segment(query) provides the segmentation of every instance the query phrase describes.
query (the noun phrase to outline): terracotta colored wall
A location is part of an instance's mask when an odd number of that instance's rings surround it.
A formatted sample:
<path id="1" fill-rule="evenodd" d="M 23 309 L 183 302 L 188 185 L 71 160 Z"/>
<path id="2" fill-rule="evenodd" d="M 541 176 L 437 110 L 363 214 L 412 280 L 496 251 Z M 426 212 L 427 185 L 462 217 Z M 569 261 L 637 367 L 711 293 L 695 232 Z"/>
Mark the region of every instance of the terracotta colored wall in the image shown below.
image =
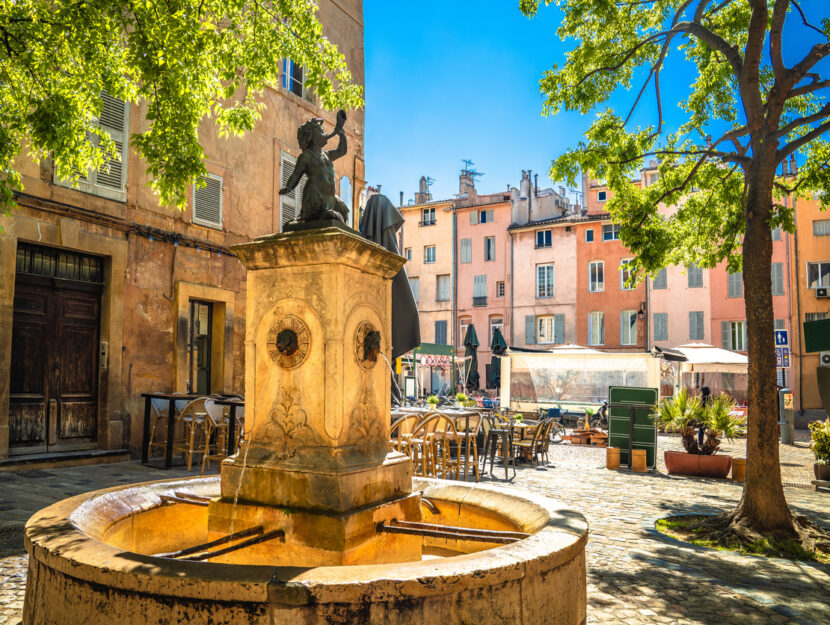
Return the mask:
<path id="1" fill-rule="evenodd" d="M 577 234 L 573 224 L 558 224 L 513 230 L 514 262 L 514 292 L 513 311 L 514 319 L 512 339 L 508 338 L 511 345 L 526 346 L 525 319 L 529 316 L 565 314 L 565 343 L 577 342 L 577 292 L 579 285 L 577 279 Z M 554 298 L 537 298 L 537 265 L 554 264 Z M 551 230 L 551 248 L 536 248 L 537 231 Z M 537 343 L 529 347 L 543 349 L 551 346 Z"/>
<path id="2" fill-rule="evenodd" d="M 485 365 L 490 363 L 491 358 L 490 341 L 490 318 L 501 317 L 504 322 L 504 334 L 509 337 L 511 320 L 509 316 L 509 285 L 508 281 L 510 256 L 509 239 L 507 232 L 511 217 L 511 206 L 509 202 L 497 203 L 456 209 L 457 225 L 456 254 L 459 258 L 458 271 L 458 312 L 456 324 L 460 326 L 460 320 L 464 318 L 472 319 L 481 345 L 478 349 L 479 371 L 482 390 L 485 385 Z M 474 278 L 477 275 L 487 275 L 487 305 L 482 307 L 473 307 Z M 493 210 L 494 222 L 472 225 L 470 221 L 470 211 Z M 494 261 L 484 262 L 484 239 L 488 236 L 494 236 L 496 243 L 496 255 Z M 471 263 L 460 263 L 460 241 L 467 238 L 472 239 L 472 248 Z M 505 296 L 501 298 L 496 297 L 497 281 L 505 281 Z M 463 337 L 457 336 L 456 345 L 458 355 L 463 355 L 464 349 L 461 344 Z"/>

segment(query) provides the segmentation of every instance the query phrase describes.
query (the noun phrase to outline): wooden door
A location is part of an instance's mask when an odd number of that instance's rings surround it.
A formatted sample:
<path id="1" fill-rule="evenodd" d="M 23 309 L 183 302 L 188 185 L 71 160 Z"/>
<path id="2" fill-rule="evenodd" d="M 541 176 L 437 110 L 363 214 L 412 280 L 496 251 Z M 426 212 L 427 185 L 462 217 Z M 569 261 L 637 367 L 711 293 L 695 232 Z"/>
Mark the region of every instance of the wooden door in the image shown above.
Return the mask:
<path id="1" fill-rule="evenodd" d="M 43 270 L 39 276 L 18 271 L 13 306 L 12 353 L 10 379 L 10 453 L 15 455 L 93 447 L 97 436 L 98 406 L 98 354 L 100 315 L 100 285 L 48 276 L 50 272 Z M 67 253 L 55 253 L 58 261 Z M 55 272 L 60 271 L 60 263 L 56 262 Z M 38 266 L 48 268 L 48 263 Z"/>

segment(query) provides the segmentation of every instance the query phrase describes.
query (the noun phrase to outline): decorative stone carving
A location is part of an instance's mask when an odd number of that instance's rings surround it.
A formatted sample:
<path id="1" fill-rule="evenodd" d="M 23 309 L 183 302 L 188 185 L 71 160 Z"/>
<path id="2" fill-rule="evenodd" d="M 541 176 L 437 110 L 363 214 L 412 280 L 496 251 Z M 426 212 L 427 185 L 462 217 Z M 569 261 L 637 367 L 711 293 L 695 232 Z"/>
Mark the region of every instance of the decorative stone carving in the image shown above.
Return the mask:
<path id="1" fill-rule="evenodd" d="M 354 345 L 355 358 L 359 366 L 363 369 L 368 370 L 374 368 L 381 353 L 381 339 L 379 331 L 369 322 L 362 322 L 358 327 L 355 334 Z"/>
<path id="2" fill-rule="evenodd" d="M 308 417 L 299 402 L 300 393 L 298 388 L 286 388 L 281 391 L 278 401 L 270 414 L 270 421 L 265 427 L 265 434 L 269 444 L 274 452 L 273 459 L 280 460 L 292 457 L 296 454 L 299 448 L 320 444 L 320 440 L 313 428 L 308 425 Z"/>
<path id="3" fill-rule="evenodd" d="M 285 369 L 292 369 L 300 365 L 306 358 L 310 349 L 311 337 L 306 324 L 300 319 L 289 314 L 280 318 L 269 331 L 267 342 L 268 353 L 275 363 Z"/>

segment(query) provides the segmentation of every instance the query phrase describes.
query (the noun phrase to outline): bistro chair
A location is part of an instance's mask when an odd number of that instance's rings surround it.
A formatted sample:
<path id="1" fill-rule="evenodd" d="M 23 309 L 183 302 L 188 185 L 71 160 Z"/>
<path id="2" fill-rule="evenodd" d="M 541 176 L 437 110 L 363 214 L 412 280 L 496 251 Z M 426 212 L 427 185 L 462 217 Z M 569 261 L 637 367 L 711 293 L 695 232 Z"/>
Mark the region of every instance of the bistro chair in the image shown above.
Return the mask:
<path id="1" fill-rule="evenodd" d="M 167 447 L 167 424 L 169 416 L 169 401 L 161 398 L 150 398 L 152 416 L 147 455 L 148 461 L 152 456 L 153 448 L 159 447 L 163 457 Z M 156 431 L 159 431 L 162 440 L 156 440 Z"/>
<path id="2" fill-rule="evenodd" d="M 211 399 L 207 399 L 204 406 L 205 410 L 203 439 L 201 475 L 204 475 L 206 467 L 210 469 L 211 461 L 220 462 L 227 457 L 227 442 L 229 423 L 225 407 L 216 403 Z"/>
<path id="3" fill-rule="evenodd" d="M 430 439 L 432 449 L 431 454 L 434 462 L 433 475 L 437 477 L 439 473 L 443 479 L 451 479 L 447 477 L 454 471 L 456 480 L 459 479 L 460 467 L 460 453 L 452 454 L 453 449 L 459 450 L 461 445 L 454 419 L 444 414 L 437 414 L 429 419 L 434 420 L 436 424 Z"/>
<path id="4" fill-rule="evenodd" d="M 493 476 L 493 470 L 496 457 L 499 453 L 505 470 L 505 480 L 509 480 L 509 466 L 512 464 L 514 479 L 516 475 L 516 459 L 513 450 L 513 425 L 511 421 L 504 425 L 501 424 L 490 427 L 487 433 L 487 443 L 488 447 L 485 451 L 484 461 L 486 466 L 487 458 L 489 454 L 490 466 L 490 475 Z"/>
<path id="5" fill-rule="evenodd" d="M 410 439 L 414 430 L 416 429 L 420 421 L 419 415 L 408 414 L 400 417 L 393 423 L 390 429 L 390 442 L 397 451 L 410 455 Z"/>
<path id="6" fill-rule="evenodd" d="M 181 452 L 185 458 L 187 470 L 191 471 L 193 456 L 202 450 L 196 447 L 197 434 L 204 433 L 204 422 L 206 418 L 205 405 L 208 398 L 202 397 L 193 400 L 189 402 L 177 417 L 177 423 L 182 425 L 182 438 L 178 439 L 174 442 L 173 448 L 174 452 Z"/>
<path id="7" fill-rule="evenodd" d="M 475 475 L 476 482 L 480 481 L 480 475 L 478 465 L 479 454 L 478 447 L 478 438 L 483 424 L 486 419 L 480 414 L 471 415 L 467 416 L 461 416 L 455 417 L 455 424 L 459 441 L 458 450 L 458 457 L 459 465 L 463 462 L 465 469 L 464 477 L 466 481 L 468 469 L 472 468 Z M 471 453 L 473 458 L 472 467 L 470 467 L 470 457 Z"/>
<path id="8" fill-rule="evenodd" d="M 543 457 L 546 464 L 547 462 L 547 446 L 550 429 L 553 422 L 552 420 L 546 420 L 536 425 L 532 438 L 518 440 L 514 440 L 513 444 L 516 453 L 525 456 L 529 456 L 532 466 L 535 467 L 537 463 L 537 457 Z"/>
<path id="9" fill-rule="evenodd" d="M 413 474 L 420 476 L 436 476 L 436 459 L 434 453 L 433 440 L 436 429 L 438 425 L 438 420 L 441 415 L 435 414 L 430 417 L 420 420 L 417 426 L 413 431 L 408 444 L 410 454 L 413 464 Z"/>

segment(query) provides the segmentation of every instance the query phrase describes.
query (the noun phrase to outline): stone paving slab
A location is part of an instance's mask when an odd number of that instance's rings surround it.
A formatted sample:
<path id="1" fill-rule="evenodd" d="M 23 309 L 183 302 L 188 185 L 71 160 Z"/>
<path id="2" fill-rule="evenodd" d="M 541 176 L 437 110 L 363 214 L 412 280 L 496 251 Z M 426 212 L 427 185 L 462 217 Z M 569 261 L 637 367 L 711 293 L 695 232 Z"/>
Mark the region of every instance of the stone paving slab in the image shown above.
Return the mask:
<path id="1" fill-rule="evenodd" d="M 590 535 L 586 550 L 588 570 L 588 625 L 628 625 L 673 624 L 681 625 L 830 624 L 830 566 L 744 556 L 681 545 L 649 532 L 654 519 L 674 513 L 707 512 L 732 509 L 740 497 L 743 487 L 730 481 L 666 476 L 660 452 L 657 473 L 640 474 L 605 470 L 605 449 L 560 444 L 551 447 L 549 465 L 541 467 L 520 466 L 513 485 L 563 501 L 583 513 L 589 521 Z M 73 495 L 113 485 L 190 475 L 182 469 L 163 471 L 131 463 L 47 470 L 32 475 L 0 473 L 0 625 L 17 625 L 21 618 L 27 559 L 22 547 L 22 521 L 46 504 Z M 781 446 L 782 477 L 785 483 L 809 484 L 812 474 L 812 456 L 802 442 L 799 446 Z M 830 525 L 830 495 L 806 489 L 786 487 L 785 492 L 791 508 Z M 681 448 L 678 436 L 659 436 L 658 450 Z M 744 440 L 724 444 L 724 451 L 743 456 Z"/>

